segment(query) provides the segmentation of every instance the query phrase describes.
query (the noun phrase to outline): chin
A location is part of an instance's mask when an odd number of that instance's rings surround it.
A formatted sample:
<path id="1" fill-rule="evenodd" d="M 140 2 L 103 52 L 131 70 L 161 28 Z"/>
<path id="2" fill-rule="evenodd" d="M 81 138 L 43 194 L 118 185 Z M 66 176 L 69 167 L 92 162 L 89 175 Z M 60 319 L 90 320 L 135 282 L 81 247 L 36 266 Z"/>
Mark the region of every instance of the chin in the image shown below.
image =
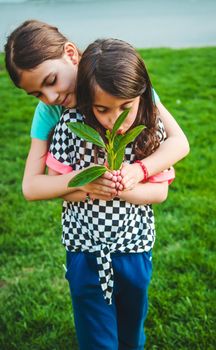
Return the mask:
<path id="1" fill-rule="evenodd" d="M 76 101 L 74 101 L 74 102 L 68 105 L 67 108 L 75 108 L 76 106 Z"/>
<path id="2" fill-rule="evenodd" d="M 77 105 L 77 100 L 75 96 L 74 98 L 74 94 L 73 96 L 70 103 L 70 107 L 76 107 Z"/>

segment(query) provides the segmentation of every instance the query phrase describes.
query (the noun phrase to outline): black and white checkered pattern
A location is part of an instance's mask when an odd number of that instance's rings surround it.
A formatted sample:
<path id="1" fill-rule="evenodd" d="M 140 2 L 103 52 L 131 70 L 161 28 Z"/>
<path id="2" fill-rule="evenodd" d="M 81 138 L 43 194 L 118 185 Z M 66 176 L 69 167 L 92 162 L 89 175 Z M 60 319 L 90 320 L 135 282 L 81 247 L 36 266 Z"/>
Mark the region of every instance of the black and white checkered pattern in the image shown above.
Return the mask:
<path id="1" fill-rule="evenodd" d="M 115 197 L 112 201 L 94 200 L 94 203 L 84 202 L 64 202 L 62 215 L 63 235 L 62 241 L 67 250 L 74 251 L 92 252 L 96 255 L 98 266 L 98 270 L 101 286 L 106 300 L 110 305 L 111 301 L 113 288 L 113 271 L 112 267 L 111 254 L 115 252 L 130 253 L 139 253 L 150 250 L 154 246 L 155 236 L 154 216 L 151 205 L 137 205 L 128 203 Z M 93 144 L 89 142 L 85 142 L 71 132 L 67 125 L 68 122 L 84 122 L 84 117 L 79 114 L 75 109 L 65 111 L 55 129 L 52 143 L 50 147 L 50 151 L 55 158 L 66 165 L 72 166 L 74 170 L 85 168 L 94 163 L 94 151 Z M 134 159 L 134 155 L 132 152 L 132 146 L 131 144 L 126 147 L 125 160 L 131 163 Z M 103 164 L 105 160 L 105 153 L 99 154 L 98 163 Z M 164 140 L 165 134 L 162 123 L 160 122 L 160 128 L 162 137 L 161 142 Z"/>

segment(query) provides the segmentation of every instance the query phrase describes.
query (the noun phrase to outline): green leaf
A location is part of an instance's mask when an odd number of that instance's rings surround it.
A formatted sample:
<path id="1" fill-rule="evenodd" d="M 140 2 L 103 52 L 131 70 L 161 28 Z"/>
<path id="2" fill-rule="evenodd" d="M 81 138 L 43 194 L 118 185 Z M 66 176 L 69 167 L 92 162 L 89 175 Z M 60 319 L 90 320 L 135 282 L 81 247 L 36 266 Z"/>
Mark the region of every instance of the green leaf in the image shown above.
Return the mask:
<path id="1" fill-rule="evenodd" d="M 118 151 L 120 142 L 121 140 L 124 136 L 125 135 L 118 134 L 116 135 L 115 136 L 113 142 L 113 148 L 115 154 L 117 151 Z"/>
<path id="2" fill-rule="evenodd" d="M 113 149 L 110 149 L 108 153 L 107 151 L 107 159 L 108 165 L 110 170 L 114 170 L 114 161 L 115 155 Z"/>
<path id="3" fill-rule="evenodd" d="M 71 123 L 67 123 L 67 124 L 71 131 L 81 138 L 87 141 L 91 142 L 96 145 L 100 147 L 105 148 L 105 144 L 104 144 L 103 140 L 98 132 L 88 125 L 85 124 L 80 122 L 69 122 Z"/>
<path id="4" fill-rule="evenodd" d="M 129 109 L 126 109 L 126 110 L 122 112 L 116 121 L 114 125 L 112 130 L 111 137 L 113 138 L 115 134 L 126 118 L 129 112 Z"/>
<path id="5" fill-rule="evenodd" d="M 83 186 L 88 183 L 91 182 L 104 174 L 107 170 L 108 169 L 104 166 L 93 166 L 82 171 L 71 180 L 68 185 L 70 187 L 74 187 Z"/>
<path id="6" fill-rule="evenodd" d="M 112 155 L 109 151 L 107 154 L 107 161 L 109 169 L 113 168 L 112 167 Z"/>
<path id="7" fill-rule="evenodd" d="M 127 146 L 120 148 L 115 155 L 114 165 L 113 166 L 113 170 L 119 170 L 123 161 L 125 152 L 125 147 Z"/>
<path id="8" fill-rule="evenodd" d="M 110 134 L 111 136 L 110 130 L 106 130 L 106 131 L 105 135 L 108 141 L 110 140 Z"/>
<path id="9" fill-rule="evenodd" d="M 135 138 L 142 132 L 145 127 L 144 125 L 141 125 L 137 126 L 125 134 L 120 141 L 118 147 L 120 148 L 125 147 L 125 146 L 133 141 L 134 141 Z"/>
<path id="10" fill-rule="evenodd" d="M 144 128 L 146 126 L 142 125 L 139 125 L 128 132 L 127 134 L 123 135 L 116 135 L 114 139 L 114 145 L 115 159 L 113 163 L 113 170 L 117 170 L 120 168 L 124 158 L 125 150 L 126 147 L 128 143 L 132 142 L 141 132 Z"/>

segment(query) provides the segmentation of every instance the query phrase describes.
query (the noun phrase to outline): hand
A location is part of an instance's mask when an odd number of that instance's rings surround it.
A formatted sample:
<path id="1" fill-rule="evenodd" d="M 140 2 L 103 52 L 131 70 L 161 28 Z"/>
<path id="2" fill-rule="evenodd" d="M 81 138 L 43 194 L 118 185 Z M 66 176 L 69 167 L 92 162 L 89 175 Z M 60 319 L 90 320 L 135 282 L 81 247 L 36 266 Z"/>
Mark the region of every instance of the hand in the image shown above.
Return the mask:
<path id="1" fill-rule="evenodd" d="M 100 194 L 98 195 L 93 194 L 95 193 L 89 193 L 89 196 L 91 200 L 98 199 L 107 201 L 112 199 L 120 194 L 123 189 L 123 185 L 121 183 L 122 178 L 120 174 L 120 170 L 115 170 L 111 172 L 107 172 L 99 179 L 105 179 L 109 181 L 110 181 L 112 189 L 114 190 L 112 194 L 108 193 L 110 192 L 104 193 L 104 194 L 100 192 Z"/>
<path id="2" fill-rule="evenodd" d="M 121 182 L 122 182 L 122 178 L 120 170 L 114 170 L 109 172 L 110 179 L 115 182 L 115 187 L 117 191 L 117 196 L 120 190 L 121 192 L 124 188 Z M 106 160 L 104 164 L 107 168 L 108 167 L 108 163 Z M 110 175 L 111 173 L 112 177 Z"/>
<path id="3" fill-rule="evenodd" d="M 117 191 L 117 195 L 118 195 L 120 190 L 121 192 L 124 188 L 124 186 L 122 184 L 122 178 L 120 170 L 114 170 L 111 172 L 113 176 L 112 179 L 112 181 L 116 182 L 115 183 L 115 187 Z"/>
<path id="4" fill-rule="evenodd" d="M 83 191 L 87 193 L 91 193 L 91 195 L 95 197 L 96 196 L 104 196 L 109 199 L 112 198 L 117 195 L 116 183 L 117 181 L 117 176 L 107 171 L 104 175 L 93 181 L 79 188 Z"/>
<path id="5" fill-rule="evenodd" d="M 135 163 L 131 164 L 125 163 L 123 163 L 121 168 L 120 175 L 122 178 L 121 183 L 123 186 L 124 190 L 132 190 L 138 182 L 139 183 L 143 178 L 143 172 L 139 164 Z"/>
<path id="6" fill-rule="evenodd" d="M 103 194 L 97 195 L 89 193 L 90 202 L 90 204 L 92 200 L 93 201 L 97 199 L 100 200 L 109 201 L 113 199 L 115 197 L 117 196 L 115 195 L 111 195 L 111 197 L 108 193 L 108 195 L 101 195 Z"/>

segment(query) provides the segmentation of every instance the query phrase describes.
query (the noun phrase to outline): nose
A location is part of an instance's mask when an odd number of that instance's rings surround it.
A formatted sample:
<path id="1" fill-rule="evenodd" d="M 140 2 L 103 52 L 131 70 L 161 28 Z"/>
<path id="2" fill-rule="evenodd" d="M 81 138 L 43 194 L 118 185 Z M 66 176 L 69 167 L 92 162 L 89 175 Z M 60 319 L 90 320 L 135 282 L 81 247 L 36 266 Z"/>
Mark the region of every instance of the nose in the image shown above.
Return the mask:
<path id="1" fill-rule="evenodd" d="M 120 115 L 122 111 L 118 109 L 119 110 L 112 111 L 109 116 L 109 124 L 111 127 L 112 129 L 116 121 Z"/>
<path id="2" fill-rule="evenodd" d="M 44 91 L 44 95 L 45 95 L 47 100 L 49 104 L 57 104 L 58 98 L 59 98 L 59 94 L 56 92 L 50 89 L 46 89 L 48 90 Z"/>

